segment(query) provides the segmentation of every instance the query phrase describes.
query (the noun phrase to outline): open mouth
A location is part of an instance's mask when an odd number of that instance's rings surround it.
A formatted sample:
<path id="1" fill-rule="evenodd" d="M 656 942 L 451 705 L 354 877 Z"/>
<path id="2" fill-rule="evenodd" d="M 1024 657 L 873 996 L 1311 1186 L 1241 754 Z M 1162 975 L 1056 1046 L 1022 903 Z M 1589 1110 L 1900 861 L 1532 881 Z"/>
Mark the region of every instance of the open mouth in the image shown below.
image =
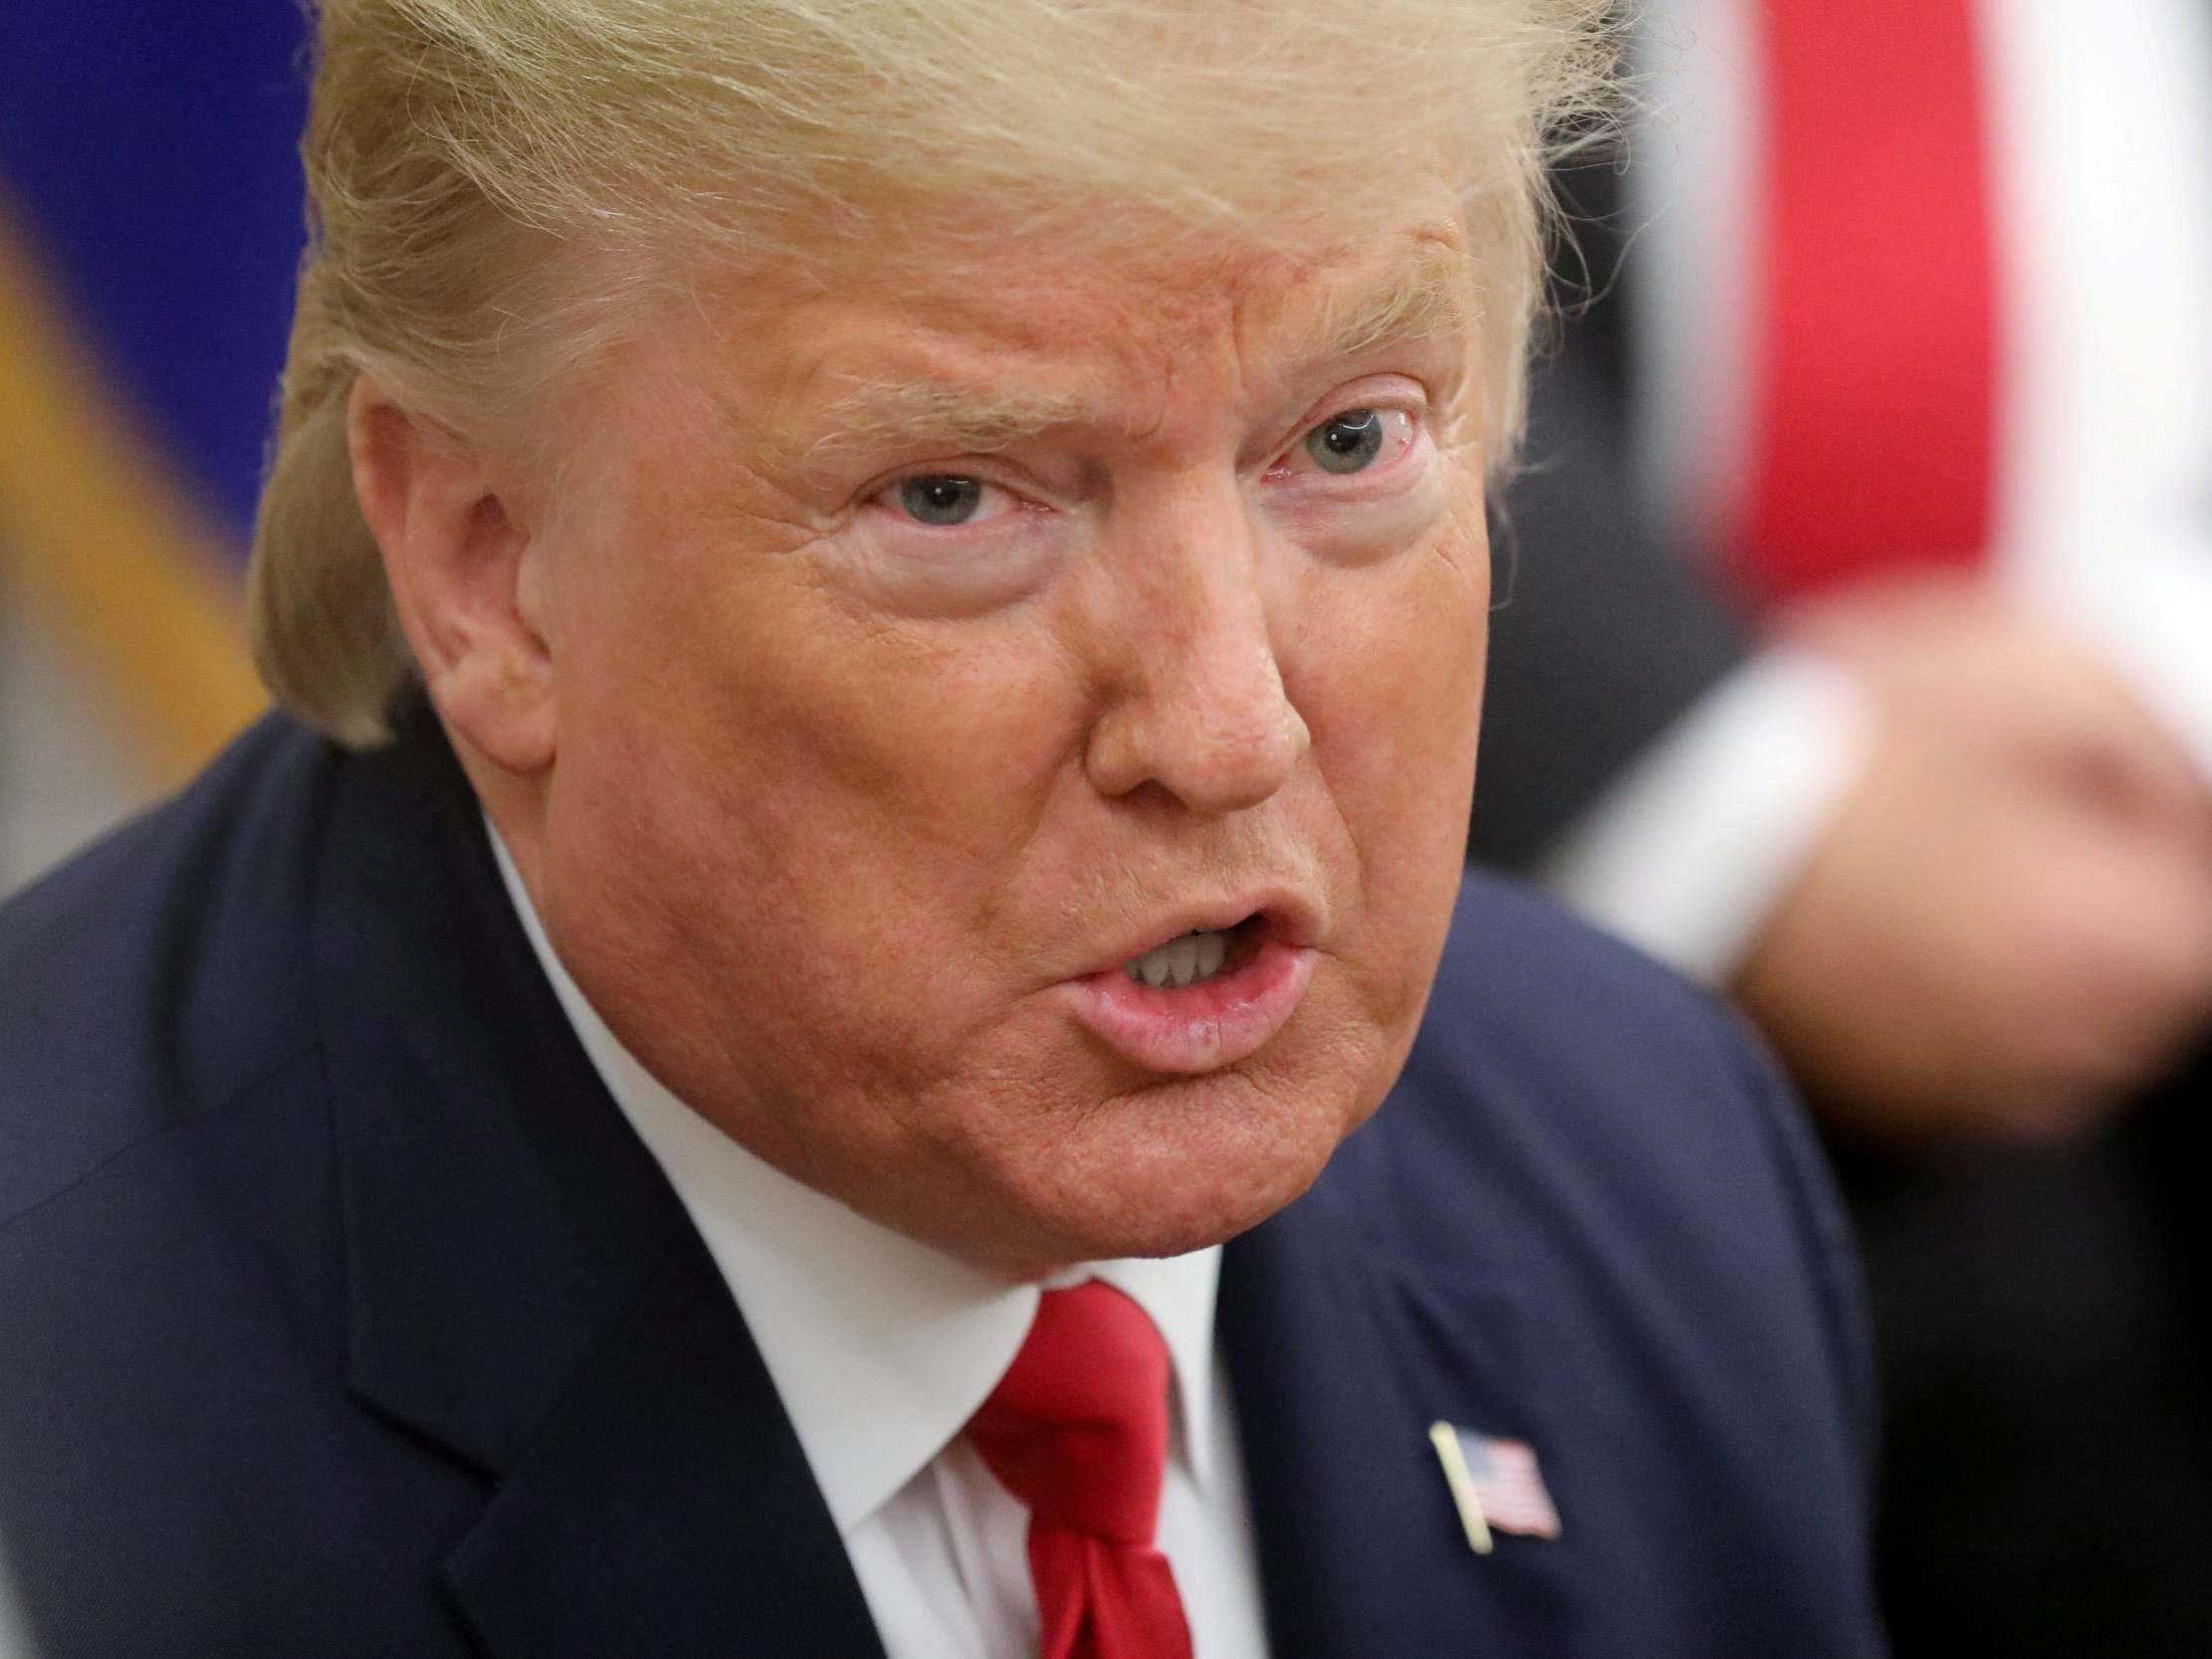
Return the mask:
<path id="1" fill-rule="evenodd" d="M 1259 1050 L 1283 1028 L 1303 999 L 1317 955 L 1311 947 L 1290 942 L 1284 924 L 1263 908 L 1227 926 L 1187 931 L 1119 964 L 1064 983 L 1061 989 L 1077 1022 L 1127 1060 L 1156 1073 L 1191 1075 L 1232 1064 Z"/>
<path id="2" fill-rule="evenodd" d="M 1264 929 L 1264 918 L 1256 913 L 1226 929 L 1193 931 L 1145 952 L 1126 963 L 1123 971 L 1130 980 L 1153 988 L 1178 989 L 1234 974 L 1256 955 Z"/>

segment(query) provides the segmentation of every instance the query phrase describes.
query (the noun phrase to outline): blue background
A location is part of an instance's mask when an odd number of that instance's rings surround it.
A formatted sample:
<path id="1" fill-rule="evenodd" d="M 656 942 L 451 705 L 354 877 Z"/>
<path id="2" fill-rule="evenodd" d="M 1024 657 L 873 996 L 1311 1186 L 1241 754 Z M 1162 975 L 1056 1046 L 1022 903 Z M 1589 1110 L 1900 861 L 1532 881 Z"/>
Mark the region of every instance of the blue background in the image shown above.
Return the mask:
<path id="1" fill-rule="evenodd" d="M 0 7 L 0 191 L 103 366 L 216 515 L 243 560 L 304 236 L 297 143 L 306 105 L 305 18 L 288 0 L 6 0 Z"/>

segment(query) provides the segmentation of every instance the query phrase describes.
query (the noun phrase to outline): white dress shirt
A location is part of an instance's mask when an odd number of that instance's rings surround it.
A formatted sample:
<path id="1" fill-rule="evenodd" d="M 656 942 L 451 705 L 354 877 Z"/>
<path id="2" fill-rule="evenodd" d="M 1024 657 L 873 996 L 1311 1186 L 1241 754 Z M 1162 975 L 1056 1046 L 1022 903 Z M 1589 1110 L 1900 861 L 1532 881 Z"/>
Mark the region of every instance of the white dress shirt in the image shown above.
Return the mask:
<path id="1" fill-rule="evenodd" d="M 2199 0 L 1988 0 L 1977 9 L 1998 248 L 2002 379 L 1991 573 L 2101 657 L 2212 775 L 2212 27 Z M 1578 908 L 1687 971 L 1717 982 L 1734 968 L 1854 784 L 1868 749 L 1869 715 L 1855 683 L 1797 659 L 1769 655 L 1722 683 L 1590 809 L 1557 849 L 1545 879 Z M 1637 136 L 1638 344 L 1649 394 L 1642 445 L 1658 510 L 1694 533 L 1739 519 L 1750 455 L 1746 317 L 1756 313 L 1757 55 L 1748 0 L 1653 0 L 1645 48 L 1651 117 Z"/>
<path id="2" fill-rule="evenodd" d="M 1010 1364 L 1036 1312 L 1038 1286 L 1009 1286 L 858 1215 L 756 1158 L 673 1096 L 612 1036 L 554 954 L 503 843 L 489 831 L 510 895 L 548 978 L 607 1089 L 665 1172 L 728 1283 L 777 1390 L 844 1546 L 890 1659 L 1031 1659 L 1040 1625 L 1026 1558 L 1026 1512 L 995 1479 L 960 1433 Z M 1225 1377 L 1214 1360 L 1214 1315 L 1219 1248 L 1177 1258 L 1090 1263 L 1053 1283 L 1099 1278 L 1130 1294 L 1160 1329 L 1172 1360 L 1171 1442 L 1158 1541 L 1174 1567 L 1199 1659 L 1265 1659 L 1263 1623 L 1242 1471 Z"/>

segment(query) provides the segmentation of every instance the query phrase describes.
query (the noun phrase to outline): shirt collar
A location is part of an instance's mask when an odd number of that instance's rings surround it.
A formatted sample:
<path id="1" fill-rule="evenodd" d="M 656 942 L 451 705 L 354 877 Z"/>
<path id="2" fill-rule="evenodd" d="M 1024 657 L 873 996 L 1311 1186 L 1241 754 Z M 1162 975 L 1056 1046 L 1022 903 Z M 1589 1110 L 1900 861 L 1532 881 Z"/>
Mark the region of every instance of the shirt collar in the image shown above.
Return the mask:
<path id="1" fill-rule="evenodd" d="M 664 1171 L 732 1290 L 838 1527 L 849 1537 L 958 1435 L 1012 1362 L 1036 1311 L 1038 1286 L 1010 1286 L 859 1215 L 756 1157 L 677 1099 L 620 1044 L 576 986 L 553 951 L 499 833 L 486 824 L 505 884 L 542 967 L 602 1082 Z M 1218 1246 L 1175 1258 L 1090 1263 L 1054 1278 L 1054 1286 L 1096 1277 L 1114 1285 L 1143 1307 L 1165 1339 L 1173 1364 L 1177 1429 L 1174 1452 L 1202 1490 L 1212 1482 L 1214 1316 L 1220 1252 Z"/>

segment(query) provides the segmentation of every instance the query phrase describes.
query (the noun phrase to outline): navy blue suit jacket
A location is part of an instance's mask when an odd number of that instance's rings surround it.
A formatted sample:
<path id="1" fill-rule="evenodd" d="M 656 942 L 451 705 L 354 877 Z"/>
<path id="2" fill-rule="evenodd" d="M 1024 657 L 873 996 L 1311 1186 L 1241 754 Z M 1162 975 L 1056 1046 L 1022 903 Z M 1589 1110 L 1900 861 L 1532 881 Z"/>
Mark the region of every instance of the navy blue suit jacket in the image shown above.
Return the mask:
<path id="1" fill-rule="evenodd" d="M 544 980 L 500 884 L 470 790 L 427 720 L 388 751 L 350 756 L 272 717 L 182 796 L 0 910 L 0 1538 L 51 1659 L 870 1659 L 881 1651 L 839 1540 L 738 1309 L 660 1172 L 600 1086 Z M 1771 1072 L 1707 999 L 1516 890 L 1477 879 L 1466 889 L 1422 1039 L 1393 1098 L 1300 1201 L 1227 1248 L 1217 1329 L 1244 1448 L 1272 1647 L 1277 1659 L 1569 1655 L 1595 1659 L 1855 1659 L 1878 1650 L 1865 1566 L 1868 1368 L 1852 1268 L 1824 1175 Z M 1438 1418 L 1533 1445 L 1565 1525 L 1557 1541 L 1502 1536 L 1487 1558 L 1469 1552 L 1427 1436 Z"/>

